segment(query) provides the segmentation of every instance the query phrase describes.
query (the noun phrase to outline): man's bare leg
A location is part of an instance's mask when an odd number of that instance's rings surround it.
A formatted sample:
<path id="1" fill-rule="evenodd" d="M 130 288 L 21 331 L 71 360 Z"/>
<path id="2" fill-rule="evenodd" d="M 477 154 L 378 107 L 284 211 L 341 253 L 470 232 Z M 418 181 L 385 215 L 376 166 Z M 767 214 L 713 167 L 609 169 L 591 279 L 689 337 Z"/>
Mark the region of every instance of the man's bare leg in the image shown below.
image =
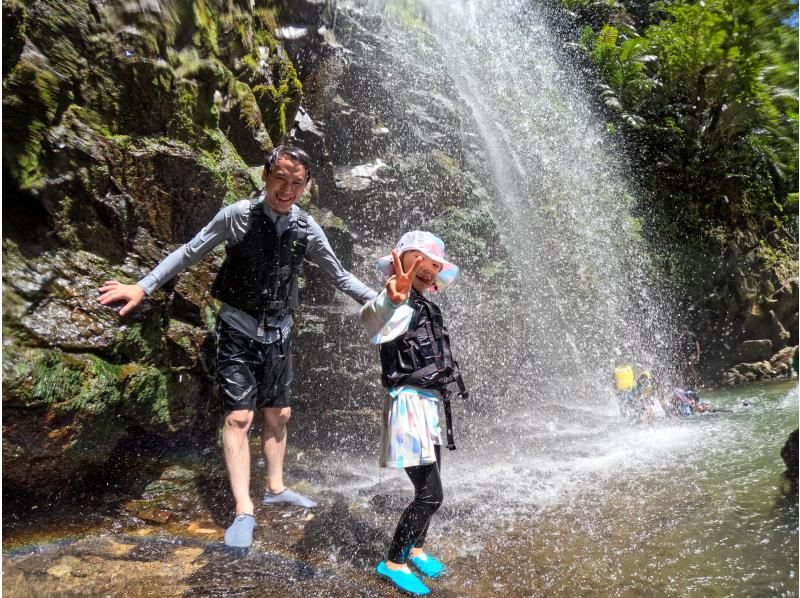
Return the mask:
<path id="1" fill-rule="evenodd" d="M 237 515 L 243 513 L 254 515 L 254 506 L 250 496 L 250 451 L 248 443 L 248 432 L 253 420 L 253 410 L 235 410 L 226 414 L 223 430 L 223 445 L 225 461 L 236 506 L 235 511 Z"/>
<path id="2" fill-rule="evenodd" d="M 287 423 L 291 416 L 291 407 L 285 407 L 273 408 L 269 407 L 263 409 L 264 425 L 262 439 L 262 448 L 267 467 L 265 487 L 270 494 L 277 494 L 282 492 L 286 489 L 283 479 L 283 469 L 287 435 Z"/>

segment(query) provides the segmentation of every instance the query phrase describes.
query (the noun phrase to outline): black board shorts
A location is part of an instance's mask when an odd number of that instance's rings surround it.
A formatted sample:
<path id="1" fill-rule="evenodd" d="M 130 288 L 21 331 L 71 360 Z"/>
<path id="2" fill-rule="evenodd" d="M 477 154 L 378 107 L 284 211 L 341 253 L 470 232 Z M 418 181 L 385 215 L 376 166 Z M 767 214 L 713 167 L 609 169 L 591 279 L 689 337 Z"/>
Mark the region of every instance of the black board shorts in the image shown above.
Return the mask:
<path id="1" fill-rule="evenodd" d="M 288 333 L 272 343 L 262 343 L 241 332 L 226 322 L 222 318 L 218 318 L 216 327 L 217 347 L 217 373 L 221 398 L 226 412 L 237 410 L 255 410 L 267 407 L 281 408 L 289 406 L 289 386 L 294 379 L 292 356 L 292 334 Z"/>

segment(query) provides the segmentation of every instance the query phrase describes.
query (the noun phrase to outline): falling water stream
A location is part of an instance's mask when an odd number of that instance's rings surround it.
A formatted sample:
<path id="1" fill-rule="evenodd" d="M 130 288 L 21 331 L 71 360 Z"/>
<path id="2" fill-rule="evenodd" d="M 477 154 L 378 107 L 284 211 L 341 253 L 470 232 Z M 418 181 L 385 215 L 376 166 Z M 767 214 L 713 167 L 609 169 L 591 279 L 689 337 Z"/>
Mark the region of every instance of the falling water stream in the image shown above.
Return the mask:
<path id="1" fill-rule="evenodd" d="M 531 352 L 504 396 L 482 397 L 482 409 L 456 404 L 459 450 L 443 455 L 445 502 L 430 531 L 430 548 L 449 562 L 450 574 L 430 585 L 441 596 L 798 596 L 797 498 L 782 497 L 780 449 L 798 420 L 798 388 L 794 381 L 705 392 L 712 404 L 731 411 L 674 422 L 660 414 L 652 426 L 629 425 L 620 419 L 607 384 L 613 359 L 630 356 L 653 364 L 668 332 L 665 312 L 644 281 L 643 251 L 628 211 L 632 193 L 599 122 L 582 96 L 579 78 L 565 67 L 545 18 L 529 6 L 511 2 L 425 0 L 425 15 L 448 73 L 474 117 L 497 194 L 495 210 L 527 300 L 518 331 L 530 339 Z M 377 596 L 394 594 L 372 575 L 410 488 L 402 472 L 378 471 L 374 454 L 375 419 L 358 420 L 351 431 L 324 430 L 316 443 L 289 449 L 287 474 L 307 480 L 304 489 L 321 500 L 313 520 L 305 510 L 263 513 L 251 552 L 230 555 L 218 547 L 222 518 L 214 505 L 198 505 L 195 526 L 147 527 L 106 514 L 48 521 L 46 532 L 21 511 L 4 520 L 4 590 L 11 595 L 205 595 Z M 216 479 L 187 491 L 201 493 L 211 486 L 223 502 L 227 492 L 218 463 Z M 186 468 L 204 468 L 202 455 L 186 457 Z M 325 426 L 299 413 L 295 425 Z M 480 351 L 479 339 L 467 339 L 466 353 Z M 458 289 L 454 301 L 466 301 L 467 289 Z"/>
<path id="2" fill-rule="evenodd" d="M 500 200 L 496 210 L 530 304 L 526 312 L 526 332 L 537 341 L 531 373 L 541 380 L 570 378 L 579 392 L 598 379 L 609 361 L 625 352 L 646 361 L 655 355 L 646 332 L 654 326 L 659 307 L 648 296 L 643 274 L 643 249 L 632 227 L 629 212 L 631 196 L 622 169 L 615 163 L 614 150 L 597 118 L 593 115 L 579 79 L 559 49 L 561 44 L 549 29 L 546 13 L 534 3 L 513 1 L 477 1 L 465 3 L 430 0 L 425 3 L 433 33 L 440 42 L 446 65 L 459 93 L 471 109 L 481 135 Z"/>

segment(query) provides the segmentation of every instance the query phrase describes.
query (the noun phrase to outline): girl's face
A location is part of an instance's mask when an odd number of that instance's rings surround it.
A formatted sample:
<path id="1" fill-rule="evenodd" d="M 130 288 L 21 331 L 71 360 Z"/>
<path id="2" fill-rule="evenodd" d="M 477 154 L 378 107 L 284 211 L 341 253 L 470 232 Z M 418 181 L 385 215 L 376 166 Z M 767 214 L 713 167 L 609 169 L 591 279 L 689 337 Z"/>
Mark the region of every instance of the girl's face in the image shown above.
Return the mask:
<path id="1" fill-rule="evenodd" d="M 403 268 L 406 272 L 410 270 L 417 258 L 421 257 L 422 261 L 412 281 L 412 286 L 416 291 L 421 293 L 434 285 L 436 278 L 442 267 L 440 263 L 431 259 L 421 252 L 417 250 L 410 250 L 403 253 L 401 257 L 401 261 Z"/>

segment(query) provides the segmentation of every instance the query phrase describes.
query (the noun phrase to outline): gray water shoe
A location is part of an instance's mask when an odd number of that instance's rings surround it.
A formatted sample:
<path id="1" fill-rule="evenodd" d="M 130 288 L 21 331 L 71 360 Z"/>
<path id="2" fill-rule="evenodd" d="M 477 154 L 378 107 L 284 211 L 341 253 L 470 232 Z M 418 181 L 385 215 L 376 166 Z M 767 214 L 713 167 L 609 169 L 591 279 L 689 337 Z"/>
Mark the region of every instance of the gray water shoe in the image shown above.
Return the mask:
<path id="1" fill-rule="evenodd" d="M 261 501 L 261 505 L 267 505 L 286 504 L 308 508 L 312 508 L 318 505 L 317 503 L 301 494 L 290 489 L 286 488 L 281 492 L 277 494 L 273 494 L 266 490 Z"/>
<path id="2" fill-rule="evenodd" d="M 251 546 L 253 541 L 253 531 L 256 526 L 256 520 L 254 516 L 246 513 L 242 513 L 237 515 L 230 527 L 225 531 L 224 540 L 225 545 L 232 547 L 246 548 Z"/>

